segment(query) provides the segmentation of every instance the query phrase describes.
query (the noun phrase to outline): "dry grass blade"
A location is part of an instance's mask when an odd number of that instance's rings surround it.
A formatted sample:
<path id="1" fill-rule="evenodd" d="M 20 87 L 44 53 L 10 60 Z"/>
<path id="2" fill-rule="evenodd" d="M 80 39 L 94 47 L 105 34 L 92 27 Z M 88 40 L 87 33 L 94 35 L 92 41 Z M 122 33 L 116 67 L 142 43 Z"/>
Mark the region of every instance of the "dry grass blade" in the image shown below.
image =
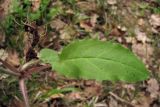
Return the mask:
<path id="1" fill-rule="evenodd" d="M 121 98 L 112 92 L 110 92 L 108 93 L 119 101 L 128 105 L 132 107 L 134 107 L 134 105 L 133 105 L 129 102 Z"/>

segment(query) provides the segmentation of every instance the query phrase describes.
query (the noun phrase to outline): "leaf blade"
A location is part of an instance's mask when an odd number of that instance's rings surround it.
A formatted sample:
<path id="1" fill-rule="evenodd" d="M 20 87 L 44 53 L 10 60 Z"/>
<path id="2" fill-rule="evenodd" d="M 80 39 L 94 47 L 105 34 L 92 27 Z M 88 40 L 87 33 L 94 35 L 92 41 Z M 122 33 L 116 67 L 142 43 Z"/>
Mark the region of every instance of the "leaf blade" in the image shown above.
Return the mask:
<path id="1" fill-rule="evenodd" d="M 118 80 L 132 82 L 143 80 L 147 78 L 148 77 L 148 73 L 144 65 L 140 60 L 136 58 L 136 56 L 127 49 L 117 44 L 116 44 L 109 42 L 104 42 L 96 40 L 83 40 L 81 41 L 77 41 L 65 47 L 60 55 L 60 60 L 61 62 L 56 65 L 55 69 L 61 73 L 62 74 L 71 77 L 81 78 L 88 79 L 107 80 L 116 81 Z M 95 66 L 98 65 L 97 67 Z M 95 74 L 100 74 L 98 75 Z"/>

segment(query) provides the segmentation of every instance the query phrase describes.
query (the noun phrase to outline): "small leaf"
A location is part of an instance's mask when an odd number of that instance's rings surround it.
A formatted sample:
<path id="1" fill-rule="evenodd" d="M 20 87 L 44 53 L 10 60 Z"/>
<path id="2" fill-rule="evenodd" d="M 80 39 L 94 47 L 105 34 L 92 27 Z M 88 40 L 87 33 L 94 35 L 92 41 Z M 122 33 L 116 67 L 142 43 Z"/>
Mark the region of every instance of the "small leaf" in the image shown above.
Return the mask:
<path id="1" fill-rule="evenodd" d="M 76 41 L 67 46 L 63 49 L 61 54 L 59 56 L 59 60 L 56 62 L 52 63 L 52 59 L 50 59 L 50 62 L 56 71 L 66 76 L 76 78 L 91 79 L 95 79 L 100 81 L 102 80 L 121 81 L 130 82 L 134 82 L 144 80 L 148 78 L 148 72 L 146 69 L 144 64 L 131 52 L 127 49 L 118 44 L 110 42 L 105 42 L 97 40 L 79 40 L 81 41 Z M 49 56 L 49 55 L 50 54 L 46 55 Z"/>

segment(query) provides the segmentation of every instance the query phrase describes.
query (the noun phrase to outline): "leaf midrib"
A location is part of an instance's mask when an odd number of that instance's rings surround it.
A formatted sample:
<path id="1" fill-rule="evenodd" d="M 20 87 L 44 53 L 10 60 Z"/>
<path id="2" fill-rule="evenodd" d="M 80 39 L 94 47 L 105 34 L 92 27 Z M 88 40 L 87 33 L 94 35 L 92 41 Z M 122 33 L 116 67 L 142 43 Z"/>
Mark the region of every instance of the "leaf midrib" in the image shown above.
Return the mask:
<path id="1" fill-rule="evenodd" d="M 63 61 L 67 61 L 81 59 L 92 59 L 105 60 L 114 62 L 124 65 L 122 66 L 127 66 L 131 68 L 139 71 L 143 70 L 144 72 L 144 69 L 138 68 L 140 69 L 136 69 L 136 68 L 132 66 L 127 64 L 128 63 L 124 63 L 119 61 L 113 60 L 109 58 L 104 58 L 98 57 L 100 58 L 92 57 L 78 57 L 74 58 L 70 58 L 61 60 L 61 57 L 60 60 Z"/>

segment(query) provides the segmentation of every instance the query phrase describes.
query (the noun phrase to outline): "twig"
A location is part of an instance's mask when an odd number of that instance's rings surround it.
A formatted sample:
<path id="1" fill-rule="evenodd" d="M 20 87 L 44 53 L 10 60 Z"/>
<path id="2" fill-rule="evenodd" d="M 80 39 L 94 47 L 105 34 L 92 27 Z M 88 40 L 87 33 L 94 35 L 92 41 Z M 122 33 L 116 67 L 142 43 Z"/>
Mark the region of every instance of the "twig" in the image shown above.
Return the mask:
<path id="1" fill-rule="evenodd" d="M 133 107 L 134 107 L 134 105 L 127 101 L 121 98 L 112 92 L 109 92 L 109 94 L 121 102 L 125 103 L 130 106 Z"/>

